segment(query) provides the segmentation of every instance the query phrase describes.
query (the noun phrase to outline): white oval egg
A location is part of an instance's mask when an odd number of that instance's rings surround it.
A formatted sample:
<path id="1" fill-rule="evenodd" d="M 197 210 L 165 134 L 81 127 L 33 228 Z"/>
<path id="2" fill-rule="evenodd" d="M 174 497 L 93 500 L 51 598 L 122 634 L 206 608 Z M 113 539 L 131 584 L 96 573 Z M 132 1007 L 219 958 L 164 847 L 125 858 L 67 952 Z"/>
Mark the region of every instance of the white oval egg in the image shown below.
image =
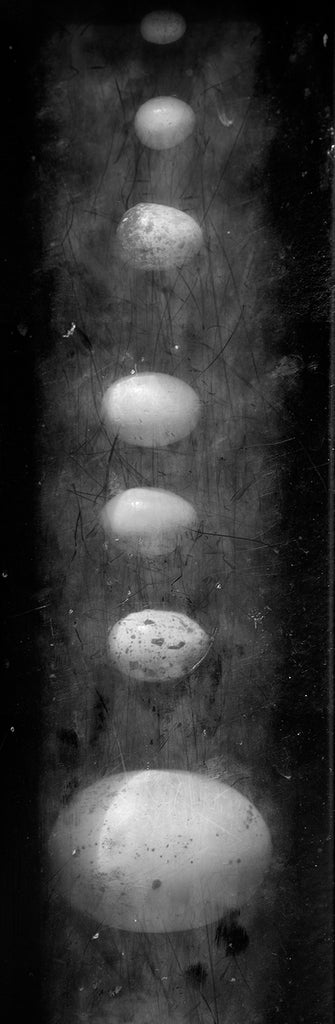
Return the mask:
<path id="1" fill-rule="evenodd" d="M 134 122 L 135 131 L 142 144 L 154 150 L 167 150 L 184 142 L 194 130 L 195 122 L 195 115 L 191 107 L 183 101 L 174 97 L 155 97 L 144 103 L 137 112 Z"/>
<path id="2" fill-rule="evenodd" d="M 185 32 L 186 28 L 186 23 L 183 17 L 179 13 L 167 10 L 158 10 L 149 13 L 143 18 L 140 25 L 140 29 L 142 36 L 146 41 L 160 45 L 173 43 L 179 40 Z"/>
<path id="3" fill-rule="evenodd" d="M 130 614 L 113 625 L 108 634 L 108 643 L 111 659 L 114 665 L 122 674 L 135 683 L 148 681 L 153 682 L 166 682 L 181 679 L 190 674 L 205 657 L 211 646 L 210 636 L 195 622 L 180 612 L 144 609 Z"/>
<path id="4" fill-rule="evenodd" d="M 201 410 L 199 397 L 191 387 L 183 381 L 167 374 L 150 372 L 141 374 L 135 374 L 119 380 L 109 387 L 104 395 L 102 408 L 103 416 L 122 441 L 142 447 L 165 446 L 174 443 L 187 436 L 197 424 Z"/>
<path id="5" fill-rule="evenodd" d="M 195 220 L 189 215 L 174 207 L 153 203 L 140 203 L 126 211 L 117 229 L 117 237 L 122 259 L 134 268 L 145 270 L 166 269 L 173 267 L 179 267 L 194 257 L 199 251 L 203 242 L 202 230 Z"/>
<path id="6" fill-rule="evenodd" d="M 237 910 L 249 901 L 261 883 L 270 863 L 272 850 L 270 834 L 265 822 L 250 800 L 226 784 L 189 772 L 147 770 L 106 777 L 79 793 L 61 812 L 52 832 L 49 845 L 53 885 L 74 907 L 110 927 L 138 932 L 170 932 L 197 928 L 218 920 L 229 910 Z"/>
<path id="7" fill-rule="evenodd" d="M 178 495 L 170 491 L 151 488 L 133 488 L 120 493 L 107 502 L 103 510 L 102 516 L 104 528 L 125 551 L 151 557 L 165 555 L 175 550 L 187 532 L 197 528 L 197 515 L 193 505 Z"/>

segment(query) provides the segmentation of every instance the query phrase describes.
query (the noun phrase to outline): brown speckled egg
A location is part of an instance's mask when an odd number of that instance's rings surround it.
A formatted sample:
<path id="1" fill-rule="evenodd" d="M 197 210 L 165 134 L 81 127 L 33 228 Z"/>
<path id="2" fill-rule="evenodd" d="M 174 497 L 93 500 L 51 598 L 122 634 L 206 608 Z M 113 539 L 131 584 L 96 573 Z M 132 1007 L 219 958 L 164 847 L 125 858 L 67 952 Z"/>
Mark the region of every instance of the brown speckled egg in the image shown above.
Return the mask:
<path id="1" fill-rule="evenodd" d="M 113 625 L 109 632 L 108 639 L 109 650 L 112 662 L 121 673 L 134 683 L 149 681 L 169 682 L 184 678 L 202 661 L 210 649 L 211 643 L 210 637 L 196 622 L 179 612 L 144 609 L 130 614 Z"/>
<path id="2" fill-rule="evenodd" d="M 157 446 L 166 446 L 174 443 L 187 436 L 197 424 L 200 414 L 200 400 L 195 391 L 183 381 L 167 374 L 150 372 L 141 374 L 134 374 L 117 381 L 108 388 L 104 396 L 102 409 L 104 418 L 117 434 L 119 438 L 127 443 L 144 447 Z"/>
<path id="3" fill-rule="evenodd" d="M 182 541 L 186 533 L 197 528 L 197 515 L 193 505 L 175 493 L 165 490 L 150 488 L 133 488 L 120 493 L 107 502 L 103 510 L 102 517 L 105 530 L 125 552 L 151 557 L 165 555 L 173 551 Z"/>
<path id="4" fill-rule="evenodd" d="M 261 883 L 270 864 L 272 851 L 269 829 L 252 802 L 234 788 L 201 775 L 187 772 L 147 770 L 106 777 L 81 791 L 61 813 L 53 828 L 49 844 L 53 889 L 64 896 L 70 904 L 106 926 L 137 932 L 168 932 L 198 928 L 220 919 L 224 913 L 248 903 Z"/>
<path id="5" fill-rule="evenodd" d="M 153 203 L 140 203 L 126 211 L 117 229 L 117 238 L 121 257 L 124 262 L 137 269 L 148 270 L 155 270 L 166 269 L 173 267 L 181 267 L 198 253 L 203 243 L 202 231 L 198 223 L 189 215 L 174 207 Z"/>
<path id="6" fill-rule="evenodd" d="M 154 150 L 167 150 L 184 142 L 194 130 L 195 122 L 195 115 L 191 107 L 183 101 L 174 97 L 156 97 L 149 100 L 141 106 L 137 112 L 134 122 L 135 131 L 142 144 Z"/>
<path id="7" fill-rule="evenodd" d="M 141 20 L 140 29 L 143 38 L 148 42 L 160 45 L 169 44 L 176 42 L 184 35 L 186 28 L 186 24 L 184 18 L 179 13 L 167 10 L 158 10 L 149 13 Z"/>

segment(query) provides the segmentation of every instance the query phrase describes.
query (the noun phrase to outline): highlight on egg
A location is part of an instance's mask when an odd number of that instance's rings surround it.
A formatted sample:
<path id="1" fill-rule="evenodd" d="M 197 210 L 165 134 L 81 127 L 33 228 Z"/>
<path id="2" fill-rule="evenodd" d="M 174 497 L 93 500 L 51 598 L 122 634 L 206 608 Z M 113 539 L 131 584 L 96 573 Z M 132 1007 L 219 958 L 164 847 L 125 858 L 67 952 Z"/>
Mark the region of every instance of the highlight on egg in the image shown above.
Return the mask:
<path id="1" fill-rule="evenodd" d="M 269 830 L 261 815 L 249 799 L 230 786 L 199 774 L 185 771 L 146 770 L 106 777 L 78 793 L 68 806 L 62 809 L 51 833 L 49 848 L 53 887 L 75 908 L 110 927 L 133 932 L 171 932 L 197 928 L 218 920 L 229 910 L 236 910 L 249 902 L 262 882 L 271 862 L 272 847 Z"/>
<path id="2" fill-rule="evenodd" d="M 158 10 L 149 13 L 143 18 L 140 25 L 140 29 L 142 36 L 146 41 L 160 45 L 166 45 L 177 41 L 184 35 L 186 28 L 186 23 L 182 15 L 176 12 L 165 10 Z"/>
<path id="3" fill-rule="evenodd" d="M 180 544 L 189 532 L 197 528 L 197 514 L 192 504 L 173 492 L 152 488 L 133 488 L 119 493 L 107 502 L 102 513 L 102 522 L 107 535 L 110 534 L 114 541 L 118 543 L 121 549 L 132 554 L 140 554 L 147 557 L 155 557 L 169 554 Z"/>
<path id="4" fill-rule="evenodd" d="M 149 372 L 140 374 L 134 374 L 117 381 L 107 389 L 103 398 L 102 413 L 104 419 L 122 441 L 143 447 L 164 447 L 180 440 L 190 434 L 197 424 L 200 416 L 201 407 L 198 395 L 187 383 L 175 377 L 161 373 Z"/>
<path id="5" fill-rule="evenodd" d="M 167 150 L 184 142 L 193 132 L 195 125 L 195 115 L 191 107 L 183 101 L 174 97 L 163 97 L 159 96 L 148 100 L 139 109 L 135 117 L 134 124 L 135 131 L 142 144 L 154 150 Z"/>
<path id="6" fill-rule="evenodd" d="M 175 611 L 165 611 L 154 609 L 142 609 L 129 615 L 115 623 L 109 631 L 108 638 L 109 654 L 114 667 L 131 682 L 174 682 L 187 676 L 204 660 L 212 645 L 211 639 L 198 623 L 182 613 Z"/>
<path id="7" fill-rule="evenodd" d="M 149 270 L 168 269 L 174 267 L 180 267 L 198 254 L 203 243 L 203 235 L 200 227 L 193 217 L 174 207 L 155 203 L 140 203 L 126 211 L 119 224 L 116 233 L 121 259 L 134 269 Z"/>

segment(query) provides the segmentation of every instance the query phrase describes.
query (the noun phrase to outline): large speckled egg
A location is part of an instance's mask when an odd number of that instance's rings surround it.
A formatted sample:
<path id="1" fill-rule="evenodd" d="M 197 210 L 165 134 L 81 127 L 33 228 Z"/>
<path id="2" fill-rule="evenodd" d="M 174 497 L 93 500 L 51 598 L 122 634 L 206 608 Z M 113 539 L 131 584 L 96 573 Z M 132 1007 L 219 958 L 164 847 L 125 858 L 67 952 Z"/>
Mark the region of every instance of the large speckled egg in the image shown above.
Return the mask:
<path id="1" fill-rule="evenodd" d="M 194 130 L 195 122 L 195 115 L 191 107 L 183 101 L 174 97 L 156 97 L 149 100 L 139 108 L 134 121 L 134 126 L 137 136 L 144 145 L 155 150 L 167 150 L 184 142 Z"/>
<path id="2" fill-rule="evenodd" d="M 211 641 L 208 635 L 196 622 L 179 612 L 144 609 L 130 614 L 113 625 L 109 632 L 108 642 L 111 659 L 114 665 L 122 674 L 135 683 L 148 681 L 153 682 L 162 682 L 175 681 L 189 675 L 204 658 L 210 649 Z"/>
<path id="3" fill-rule="evenodd" d="M 126 211 L 117 229 L 117 237 L 121 258 L 132 267 L 144 270 L 156 270 L 182 266 L 186 262 L 192 259 L 199 251 L 203 242 L 202 230 L 195 220 L 189 215 L 174 207 L 153 203 L 140 203 Z"/>
<path id="4" fill-rule="evenodd" d="M 104 395 L 102 409 L 104 418 L 117 434 L 119 438 L 127 443 L 143 447 L 164 446 L 174 443 L 187 436 L 197 424 L 201 410 L 199 397 L 191 387 L 183 381 L 167 374 L 150 372 L 141 374 L 135 374 L 119 380 L 109 387 Z"/>
<path id="5" fill-rule="evenodd" d="M 226 784 L 189 772 L 147 770 L 104 778 L 75 796 L 71 804 L 61 811 L 50 838 L 50 855 L 53 885 L 70 903 L 106 926 L 138 932 L 169 932 L 196 928 L 220 919 L 224 913 L 248 903 L 261 883 L 271 860 L 271 841 L 269 831 L 259 812 L 248 799 Z"/>
<path id="6" fill-rule="evenodd" d="M 167 10 L 158 10 L 149 13 L 141 20 L 140 29 L 143 38 L 149 42 L 161 45 L 165 44 L 170 44 L 177 41 L 184 35 L 186 28 L 186 24 L 184 19 L 179 13 Z"/>
<path id="7" fill-rule="evenodd" d="M 105 505 L 102 515 L 103 523 L 106 533 L 110 533 L 114 540 L 125 552 L 152 557 L 165 555 L 173 551 L 182 541 L 186 533 L 197 528 L 197 515 L 193 505 L 175 493 L 165 490 L 150 488 L 133 488 L 117 494 Z"/>

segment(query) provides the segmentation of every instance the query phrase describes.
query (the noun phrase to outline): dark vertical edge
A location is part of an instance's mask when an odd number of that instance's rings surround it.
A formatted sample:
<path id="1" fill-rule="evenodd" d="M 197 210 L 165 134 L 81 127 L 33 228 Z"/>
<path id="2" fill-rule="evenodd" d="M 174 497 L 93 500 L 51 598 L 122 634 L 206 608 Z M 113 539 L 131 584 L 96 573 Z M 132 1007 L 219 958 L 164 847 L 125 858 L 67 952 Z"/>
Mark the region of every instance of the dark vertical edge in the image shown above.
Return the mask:
<path id="1" fill-rule="evenodd" d="M 283 468 L 283 505 L 285 532 L 290 540 L 281 553 L 283 575 L 281 625 L 286 653 L 276 725 L 289 747 L 293 771 L 292 784 L 295 788 L 292 846 L 287 872 L 296 890 L 298 910 L 288 926 L 282 963 L 282 1005 L 269 1008 L 269 1019 L 328 1022 L 333 1018 L 333 918 L 332 763 L 333 739 L 331 663 L 332 623 L 329 629 L 329 596 L 333 583 L 331 519 L 329 499 L 329 428 L 332 422 L 332 395 L 329 385 L 332 357 L 331 307 L 332 184 L 334 161 L 332 122 L 333 70 L 333 19 L 321 9 L 316 16 L 284 17 L 279 25 L 264 17 L 263 28 L 267 48 L 259 76 L 279 117 L 277 131 L 270 150 L 264 185 L 268 220 L 284 258 L 285 274 L 278 288 L 278 311 L 282 326 L 281 352 L 297 356 L 301 369 L 300 391 L 286 402 L 284 413 L 289 430 L 295 437 L 294 451 Z M 282 277 L 278 258 L 278 281 Z"/>
<path id="2" fill-rule="evenodd" d="M 39 302 L 40 288 L 36 287 L 41 263 L 41 241 L 38 211 L 38 189 L 34 169 L 36 79 L 34 70 L 39 44 L 39 30 L 29 6 L 18 8 L 1 7 L 2 139 L 1 313 L 1 350 L 2 354 L 0 415 L 1 477 L 1 555 L 0 572 L 1 594 L 1 743 L 2 784 L 1 844 L 5 862 L 2 872 L 3 893 L 1 902 L 2 978 L 2 1002 L 4 1015 L 14 1021 L 22 1019 L 22 1013 L 37 1022 L 40 1018 L 41 967 L 41 938 L 39 797 L 41 724 L 40 713 L 40 679 L 36 638 L 38 626 L 38 591 L 35 440 L 36 411 L 34 322 Z"/>

